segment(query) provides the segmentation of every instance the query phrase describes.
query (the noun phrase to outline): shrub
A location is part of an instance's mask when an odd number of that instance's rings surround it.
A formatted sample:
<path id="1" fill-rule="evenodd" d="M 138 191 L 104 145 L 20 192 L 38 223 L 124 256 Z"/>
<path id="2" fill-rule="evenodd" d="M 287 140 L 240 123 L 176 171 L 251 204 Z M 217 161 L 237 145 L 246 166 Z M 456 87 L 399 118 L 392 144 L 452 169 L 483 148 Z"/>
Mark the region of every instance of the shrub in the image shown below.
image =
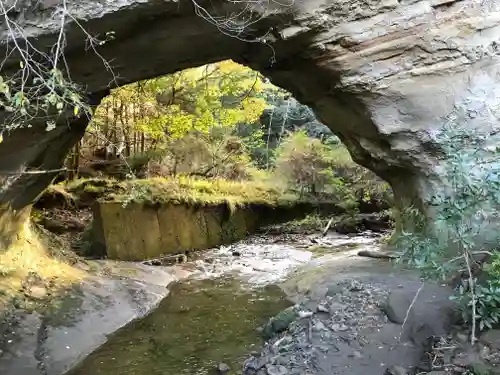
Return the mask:
<path id="1" fill-rule="evenodd" d="M 339 185 L 343 185 L 343 181 L 335 179 L 332 168 L 332 159 L 329 147 L 317 139 L 309 138 L 304 131 L 300 131 L 289 136 L 277 151 L 277 156 L 275 170 L 277 174 L 283 178 L 291 189 L 299 190 L 301 196 L 306 192 L 310 193 L 314 195 L 320 191 L 324 191 L 327 186 L 335 184 Z"/>
<path id="2" fill-rule="evenodd" d="M 475 342 L 476 322 L 481 330 L 499 322 L 500 316 L 497 309 L 500 305 L 500 284 L 498 280 L 500 259 L 498 253 L 489 253 L 483 246 L 485 238 L 497 243 L 500 238 L 499 230 L 490 223 L 498 219 L 499 214 L 496 209 L 500 203 L 500 161 L 497 153 L 488 149 L 488 135 L 462 128 L 454 124 L 443 127 L 435 136 L 435 143 L 440 145 L 442 153 L 447 159 L 444 164 L 443 179 L 447 184 L 441 193 L 431 198 L 426 204 L 433 208 L 435 215 L 432 219 L 433 227 L 426 226 L 428 222 L 416 208 L 410 208 L 401 214 L 407 226 L 411 224 L 413 228 L 400 233 L 394 242 L 401 252 L 401 260 L 410 264 L 423 271 L 426 277 L 445 279 L 459 272 L 463 272 L 465 278 L 457 289 L 456 298 L 462 303 L 465 321 L 470 323 L 472 331 L 471 340 Z M 478 279 L 482 267 L 477 256 L 491 254 L 493 262 L 482 275 L 482 280 Z"/>
<path id="3" fill-rule="evenodd" d="M 140 169 L 146 177 L 163 177 L 183 175 L 207 178 L 222 178 L 232 180 L 241 180 L 250 179 L 256 168 L 252 165 L 245 146 L 240 138 L 230 135 L 226 130 L 219 128 L 213 128 L 209 133 L 197 132 L 192 132 L 181 138 L 170 140 L 162 148 L 146 154 L 142 154 L 132 157 L 129 164 L 137 175 Z"/>
<path id="4" fill-rule="evenodd" d="M 387 208 L 391 193 L 389 186 L 372 172 L 355 163 L 352 159 L 348 151 L 343 145 L 335 143 L 324 143 L 317 139 L 308 137 L 303 130 L 287 137 L 277 152 L 275 175 L 284 182 L 289 189 L 299 191 L 301 196 L 308 194 L 315 196 L 324 195 L 340 201 L 349 209 L 353 209 L 363 202 L 369 202 L 383 209 Z"/>
<path id="5" fill-rule="evenodd" d="M 331 150 L 330 152 L 332 160 L 332 164 L 337 177 L 341 177 L 345 183 L 352 191 L 355 199 L 358 203 L 376 205 L 380 209 L 388 209 L 392 200 L 392 191 L 388 183 L 381 179 L 371 171 L 354 162 L 351 157 L 346 147 L 340 144 L 335 144 L 330 146 Z"/>

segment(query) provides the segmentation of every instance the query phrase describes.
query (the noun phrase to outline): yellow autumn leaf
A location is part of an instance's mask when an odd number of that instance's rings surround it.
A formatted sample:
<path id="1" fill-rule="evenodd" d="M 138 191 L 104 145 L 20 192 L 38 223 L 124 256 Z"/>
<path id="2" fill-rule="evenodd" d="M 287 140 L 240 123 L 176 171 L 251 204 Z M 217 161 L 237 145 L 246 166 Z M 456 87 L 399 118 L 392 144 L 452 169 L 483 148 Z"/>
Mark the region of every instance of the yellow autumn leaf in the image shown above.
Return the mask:
<path id="1" fill-rule="evenodd" d="M 104 99 L 94 114 L 93 122 L 106 127 L 119 124 L 141 132 L 155 139 L 170 138 L 181 138 L 191 131 L 195 130 L 206 133 L 215 126 L 230 127 L 242 123 L 253 123 L 258 119 L 267 105 L 265 100 L 259 96 L 262 91 L 269 88 L 258 73 L 240 64 L 229 60 L 186 70 L 169 75 L 120 87 L 112 90 L 110 95 Z"/>

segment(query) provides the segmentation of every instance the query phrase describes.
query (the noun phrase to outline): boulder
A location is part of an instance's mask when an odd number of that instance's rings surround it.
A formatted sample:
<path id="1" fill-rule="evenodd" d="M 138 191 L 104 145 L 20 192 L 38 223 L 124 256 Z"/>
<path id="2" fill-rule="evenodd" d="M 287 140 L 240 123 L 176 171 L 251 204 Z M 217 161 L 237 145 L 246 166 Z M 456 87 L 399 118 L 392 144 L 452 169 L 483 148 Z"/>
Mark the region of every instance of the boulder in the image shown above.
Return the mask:
<path id="1" fill-rule="evenodd" d="M 394 323 L 403 325 L 401 334 L 401 338 L 406 341 L 410 341 L 414 344 L 418 346 L 424 345 L 429 338 L 444 335 L 448 333 L 452 324 L 456 323 L 458 309 L 455 302 L 450 301 L 448 297 L 452 292 L 450 288 L 429 283 L 424 286 L 417 295 L 417 290 L 405 288 L 391 291 L 382 307 L 389 320 Z"/>
<path id="2" fill-rule="evenodd" d="M 266 367 L 267 375 L 284 375 L 288 374 L 288 370 L 284 366 L 280 365 L 267 365 Z"/>
<path id="3" fill-rule="evenodd" d="M 274 317 L 270 319 L 264 328 L 262 333 L 264 338 L 268 339 L 278 333 L 285 331 L 293 321 L 295 321 L 299 316 L 297 312 L 293 306 L 282 311 Z"/>
<path id="4" fill-rule="evenodd" d="M 230 367 L 225 363 L 222 362 L 218 364 L 216 369 L 218 374 L 221 375 L 227 375 L 230 371 Z"/>
<path id="5" fill-rule="evenodd" d="M 389 295 L 383 307 L 383 310 L 389 320 L 394 323 L 399 324 L 403 324 L 406 317 L 410 312 L 408 311 L 411 303 L 411 300 L 406 291 L 392 291 Z"/>

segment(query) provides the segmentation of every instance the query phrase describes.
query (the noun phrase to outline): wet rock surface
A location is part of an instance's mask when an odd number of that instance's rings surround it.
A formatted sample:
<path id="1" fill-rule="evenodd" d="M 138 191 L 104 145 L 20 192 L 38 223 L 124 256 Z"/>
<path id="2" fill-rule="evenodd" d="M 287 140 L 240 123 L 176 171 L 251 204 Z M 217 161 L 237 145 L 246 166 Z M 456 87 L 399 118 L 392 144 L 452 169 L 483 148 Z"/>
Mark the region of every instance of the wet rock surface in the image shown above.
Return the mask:
<path id="1" fill-rule="evenodd" d="M 31 311 L 20 305 L 12 308 L 0 316 L 0 374 L 5 375 L 58 375 L 63 373 L 79 360 L 104 343 L 108 335 L 133 319 L 146 315 L 168 294 L 167 284 L 177 279 L 174 271 L 155 268 L 151 269 L 140 265 L 101 262 L 108 267 L 109 277 L 96 277 L 86 280 L 66 291 L 51 305 L 39 311 Z M 46 298 L 45 289 L 39 286 L 30 286 L 29 291 L 30 300 Z"/>
<path id="2" fill-rule="evenodd" d="M 281 282 L 288 278 L 291 273 L 300 268 L 310 265 L 320 266 L 323 261 L 329 262 L 330 260 L 338 262 L 340 258 L 344 259 L 355 255 L 360 248 L 373 251 L 379 249 L 378 241 L 381 237 L 380 233 L 368 231 L 360 235 L 355 234 L 347 235 L 331 232 L 324 236 L 319 233 L 308 234 L 290 233 L 271 234 L 267 233 L 253 236 L 229 246 L 223 246 L 203 253 L 200 259 L 195 262 L 200 277 L 213 277 L 230 274 L 243 279 L 251 285 L 265 285 Z M 315 258 L 319 263 L 313 261 Z"/>

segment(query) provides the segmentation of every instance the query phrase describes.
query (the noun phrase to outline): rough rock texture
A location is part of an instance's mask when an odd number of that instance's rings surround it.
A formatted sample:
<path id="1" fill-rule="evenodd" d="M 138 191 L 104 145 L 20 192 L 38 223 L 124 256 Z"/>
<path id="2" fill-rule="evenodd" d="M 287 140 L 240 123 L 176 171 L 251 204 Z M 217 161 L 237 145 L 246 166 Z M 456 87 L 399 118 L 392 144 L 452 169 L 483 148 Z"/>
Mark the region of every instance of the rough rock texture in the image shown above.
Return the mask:
<path id="1" fill-rule="evenodd" d="M 387 316 L 390 321 L 397 324 L 403 324 L 405 320 L 408 311 L 411 304 L 411 300 L 407 294 L 400 291 L 390 293 L 383 307 L 383 311 Z"/>
<path id="2" fill-rule="evenodd" d="M 94 264 L 95 269 L 106 269 L 106 277 L 94 276 L 74 286 L 58 297 L 57 302 L 52 305 L 46 300 L 46 308 L 41 307 L 36 311 L 31 313 L 22 308 L 13 308 L 0 312 L 0 367 L 2 375 L 59 375 L 65 373 L 68 369 L 106 341 L 109 335 L 130 321 L 146 315 L 155 308 L 158 304 L 169 292 L 167 285 L 183 277 L 176 267 L 166 268 L 150 267 L 139 264 L 125 265 L 108 261 Z"/>
<path id="3" fill-rule="evenodd" d="M 106 249 L 107 256 L 111 259 L 128 260 L 141 260 L 154 258 L 169 254 L 177 254 L 185 251 L 205 249 L 237 241 L 245 237 L 247 233 L 255 230 L 260 220 L 258 213 L 251 210 L 237 209 L 232 215 L 225 205 L 195 208 L 184 205 L 167 204 L 154 207 L 149 207 L 139 203 L 132 203 L 124 207 L 119 203 L 113 203 L 103 202 L 96 205 L 99 215 L 94 216 L 99 219 L 93 222 L 94 240 L 101 239 Z"/>
<path id="4" fill-rule="evenodd" d="M 59 126 L 49 132 L 45 131 L 45 126 L 25 127 L 5 135 L 0 147 L 0 246 L 5 247 L 9 245 L 13 237 L 17 233 L 29 214 L 30 207 L 43 190 L 49 185 L 58 174 L 67 153 L 84 134 L 89 121 L 88 117 L 67 119 L 59 119 Z M 98 106 L 105 93 L 99 93 L 89 97 L 90 106 Z"/>
<path id="5" fill-rule="evenodd" d="M 316 212 L 315 205 L 299 204 L 295 207 L 258 204 L 251 204 L 231 210 L 226 203 L 201 206 L 168 203 L 151 205 L 140 203 L 128 203 L 125 207 L 119 202 L 99 202 L 94 205 L 94 220 L 92 226 L 92 254 L 97 255 L 106 255 L 111 259 L 134 261 L 156 258 L 192 250 L 202 250 L 239 241 L 262 226 L 282 221 L 311 212 Z"/>
<path id="6" fill-rule="evenodd" d="M 296 312 L 295 317 L 287 313 L 286 330 L 276 330 L 258 355 L 253 355 L 244 362 L 243 375 L 273 375 L 276 368 L 280 369 L 282 374 L 295 375 L 307 373 L 316 375 L 339 374 L 378 374 L 399 375 L 420 373 L 417 367 L 426 348 L 429 337 L 447 334 L 453 315 L 453 309 L 448 298 L 450 290 L 428 283 L 420 294 L 413 307 L 416 311 L 415 316 L 408 319 L 404 327 L 390 322 L 380 308 L 389 291 L 406 295 L 410 301 L 414 297 L 419 281 L 391 274 L 380 274 L 377 266 L 372 263 L 375 270 L 371 277 L 358 275 L 353 278 L 352 270 L 348 271 L 349 278 L 344 273 L 341 280 L 335 283 L 338 289 L 336 293 L 314 300 L 301 301 L 292 308 Z M 279 313 L 272 321 L 281 318 Z"/>
<path id="7" fill-rule="evenodd" d="M 425 208 L 425 199 L 443 187 L 440 170 L 446 160 L 433 136 L 435 129 L 450 121 L 493 133 L 499 126 L 497 121 L 500 92 L 498 69 L 500 2 L 496 0 L 463 0 L 382 1 L 306 0 L 299 2 L 249 2 L 255 13 L 241 12 L 242 7 L 251 8 L 247 2 L 126 0 L 107 2 L 92 0 L 79 1 L 69 0 L 67 9 L 92 36 L 114 31 L 115 39 L 93 49 L 85 48 L 86 36 L 73 22 L 67 29 L 68 43 L 66 55 L 73 80 L 84 84 L 89 92 L 100 91 L 113 81 L 113 75 L 103 67 L 102 57 L 111 62 L 117 83 L 126 83 L 228 58 L 258 69 L 275 83 L 290 91 L 299 101 L 312 107 L 321 120 L 331 128 L 349 148 L 355 160 L 391 183 L 398 206 L 409 202 Z M 26 28 L 26 35 L 33 38 L 34 45 L 44 49 L 57 38 L 60 20 L 55 12 L 62 1 L 44 0 L 40 2 L 18 2 L 18 12 L 11 12 L 14 19 Z M 49 136 L 43 135 L 18 136 L 14 131 L 0 146 L 0 164 L 5 165 L 14 144 L 19 154 L 20 162 L 12 168 L 32 159 L 21 157 L 31 144 Z M 259 22 L 253 22 L 242 32 L 228 33 L 221 20 L 231 18 L 233 26 L 243 26 L 238 14 L 250 21 L 261 18 Z M 82 130 L 63 128 L 60 135 L 76 141 Z M 2 71 L 19 68 L 19 59 L 14 53 Z M 13 202 L 16 197 L 3 191 L 0 202 Z M 6 30 L 0 28 L 0 38 L 5 41 Z M 492 143 L 498 143 L 499 134 L 492 136 Z M 29 3 L 27 11 L 21 7 Z"/>

